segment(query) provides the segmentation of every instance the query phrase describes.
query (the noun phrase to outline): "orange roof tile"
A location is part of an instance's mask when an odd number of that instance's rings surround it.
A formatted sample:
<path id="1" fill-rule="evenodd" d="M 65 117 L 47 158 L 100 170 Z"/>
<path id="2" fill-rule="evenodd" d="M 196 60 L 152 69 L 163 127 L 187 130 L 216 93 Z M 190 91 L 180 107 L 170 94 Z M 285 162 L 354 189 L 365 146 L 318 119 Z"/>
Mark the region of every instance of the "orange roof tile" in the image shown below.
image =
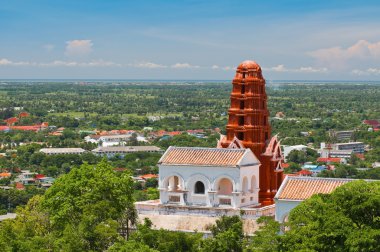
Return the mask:
<path id="1" fill-rule="evenodd" d="M 330 193 L 338 187 L 346 183 L 353 181 L 353 179 L 328 178 L 305 177 L 286 177 L 278 191 L 274 199 L 285 200 L 304 200 L 309 198 L 313 195 L 319 193 L 326 194 Z"/>
<path id="2" fill-rule="evenodd" d="M 340 163 L 342 159 L 340 158 L 323 158 L 321 157 L 317 159 L 317 162 L 328 163 L 328 162 L 335 163 Z"/>
<path id="3" fill-rule="evenodd" d="M 19 115 L 20 119 L 22 117 L 26 117 L 30 116 L 30 114 L 26 112 L 23 112 L 19 113 Z"/>
<path id="4" fill-rule="evenodd" d="M 7 124 L 11 125 L 9 124 L 13 124 L 19 121 L 19 119 L 15 117 L 10 117 L 12 118 L 9 118 L 5 120 L 4 120 Z"/>
<path id="5" fill-rule="evenodd" d="M 249 149 L 228 149 L 210 148 L 188 147 L 170 147 L 164 154 L 161 158 L 158 163 L 165 165 L 188 165 L 211 166 L 237 166 L 242 158 L 246 153 L 250 151 Z M 259 162 L 257 159 L 256 161 L 258 164 Z"/>
<path id="6" fill-rule="evenodd" d="M 0 126 L 0 131 L 5 131 L 10 130 L 9 126 Z"/>
<path id="7" fill-rule="evenodd" d="M 365 158 L 364 154 L 359 153 L 355 153 L 355 156 L 362 160 L 365 160 Z"/>
<path id="8" fill-rule="evenodd" d="M 296 173 L 298 174 L 296 175 L 301 176 L 311 176 L 312 174 L 312 172 L 308 170 L 302 170 Z"/>
<path id="9" fill-rule="evenodd" d="M 146 174 L 139 177 L 143 179 L 158 178 L 158 175 L 154 174 Z"/>
<path id="10" fill-rule="evenodd" d="M 284 169 L 289 167 L 291 165 L 288 163 L 282 163 L 281 166 L 282 164 L 282 168 L 284 168 Z"/>
<path id="11" fill-rule="evenodd" d="M 3 172 L 4 173 L 0 173 L 0 177 L 2 178 L 11 177 L 11 173 Z"/>
<path id="12" fill-rule="evenodd" d="M 168 132 L 168 135 L 173 136 L 180 135 L 183 133 L 180 131 L 171 131 L 173 132 Z"/>
<path id="13" fill-rule="evenodd" d="M 33 125 L 35 126 L 12 126 L 11 129 L 13 130 L 28 131 L 38 131 L 40 128 L 40 126 Z"/>
<path id="14" fill-rule="evenodd" d="M 21 183 L 20 182 L 16 182 L 15 184 L 15 188 L 18 190 L 25 190 L 25 186 Z"/>

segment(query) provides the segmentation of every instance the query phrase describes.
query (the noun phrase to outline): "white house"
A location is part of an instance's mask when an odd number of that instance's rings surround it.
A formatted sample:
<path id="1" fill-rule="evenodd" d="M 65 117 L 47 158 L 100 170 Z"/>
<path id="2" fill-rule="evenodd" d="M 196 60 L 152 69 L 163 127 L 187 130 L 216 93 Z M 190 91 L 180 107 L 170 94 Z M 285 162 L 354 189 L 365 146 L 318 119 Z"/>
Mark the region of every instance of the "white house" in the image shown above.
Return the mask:
<path id="1" fill-rule="evenodd" d="M 259 180 L 259 170 L 260 162 L 250 149 L 233 149 L 211 148 L 187 147 L 170 147 L 164 154 L 158 162 L 159 170 L 159 179 L 160 203 L 164 205 L 197 206 L 238 208 L 247 206 L 258 205 Z"/>

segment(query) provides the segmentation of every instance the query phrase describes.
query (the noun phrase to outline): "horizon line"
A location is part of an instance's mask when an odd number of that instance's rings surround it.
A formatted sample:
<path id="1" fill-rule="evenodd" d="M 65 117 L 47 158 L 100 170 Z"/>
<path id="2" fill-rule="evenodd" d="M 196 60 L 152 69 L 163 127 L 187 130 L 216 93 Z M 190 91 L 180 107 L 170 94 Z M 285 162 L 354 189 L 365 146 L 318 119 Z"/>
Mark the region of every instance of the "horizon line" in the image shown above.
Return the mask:
<path id="1" fill-rule="evenodd" d="M 148 82 L 153 81 L 151 82 L 162 81 L 189 81 L 193 82 L 206 81 L 212 81 L 214 82 L 218 81 L 229 82 L 233 79 L 131 79 L 127 79 L 97 78 L 93 78 L 95 79 L 89 78 L 40 78 L 42 79 L 36 78 L 7 78 L 5 79 L 0 79 L 0 82 L 7 81 L 56 81 L 60 82 L 65 81 L 144 81 Z M 323 82 L 380 82 L 380 80 L 315 80 L 295 79 L 265 79 L 266 82 Z"/>

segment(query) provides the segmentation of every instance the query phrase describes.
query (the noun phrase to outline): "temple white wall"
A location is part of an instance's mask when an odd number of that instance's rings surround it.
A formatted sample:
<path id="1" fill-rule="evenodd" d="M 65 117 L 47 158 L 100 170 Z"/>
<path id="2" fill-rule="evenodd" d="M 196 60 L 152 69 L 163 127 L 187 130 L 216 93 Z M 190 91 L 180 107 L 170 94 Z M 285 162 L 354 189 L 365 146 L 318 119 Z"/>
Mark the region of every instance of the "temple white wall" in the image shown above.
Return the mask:
<path id="1" fill-rule="evenodd" d="M 160 200 L 162 204 L 196 205 L 205 206 L 217 206 L 224 205 L 236 208 L 250 205 L 258 203 L 258 191 L 259 165 L 253 165 L 237 167 L 225 167 L 221 166 L 217 167 L 203 166 L 179 166 L 159 165 L 159 180 Z M 204 193 L 199 192 L 202 186 L 197 188 L 196 183 L 201 182 L 204 186 Z M 242 160 L 242 165 L 246 160 Z"/>

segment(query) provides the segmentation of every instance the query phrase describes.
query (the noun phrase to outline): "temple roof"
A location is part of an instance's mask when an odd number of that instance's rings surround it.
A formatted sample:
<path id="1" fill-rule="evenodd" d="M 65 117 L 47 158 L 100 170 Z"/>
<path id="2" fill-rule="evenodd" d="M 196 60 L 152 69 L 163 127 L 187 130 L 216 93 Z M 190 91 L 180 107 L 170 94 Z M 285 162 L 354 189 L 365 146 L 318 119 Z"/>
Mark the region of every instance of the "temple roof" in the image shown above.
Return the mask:
<path id="1" fill-rule="evenodd" d="M 275 199 L 282 200 L 294 200 L 299 201 L 305 200 L 311 197 L 312 195 L 321 193 L 324 194 L 328 194 L 335 190 L 338 187 L 344 184 L 355 180 L 351 179 L 333 178 L 302 177 L 293 177 L 287 176 L 281 185 L 276 195 L 275 194 Z"/>
<path id="2" fill-rule="evenodd" d="M 250 149 L 235 149 L 213 148 L 185 147 L 175 147 L 171 146 L 164 154 L 159 161 L 158 164 L 167 165 L 182 165 L 211 166 L 222 166 L 237 167 L 241 165 L 255 165 L 260 163 Z M 250 155 L 248 163 L 244 162 L 243 163 L 243 159 Z"/>

